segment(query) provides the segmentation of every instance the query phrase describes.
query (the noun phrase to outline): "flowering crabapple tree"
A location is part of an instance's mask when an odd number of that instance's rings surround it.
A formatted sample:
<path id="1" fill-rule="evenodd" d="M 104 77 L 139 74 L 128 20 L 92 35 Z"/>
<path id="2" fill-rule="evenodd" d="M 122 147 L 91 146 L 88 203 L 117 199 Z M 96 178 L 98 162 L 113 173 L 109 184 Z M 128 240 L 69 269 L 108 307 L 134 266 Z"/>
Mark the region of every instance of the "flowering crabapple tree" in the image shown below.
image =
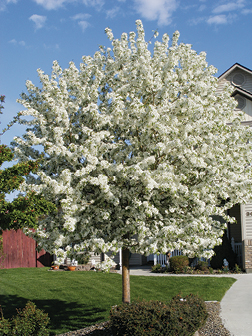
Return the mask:
<path id="1" fill-rule="evenodd" d="M 72 61 L 64 71 L 55 60 L 50 77 L 38 69 L 42 88 L 35 87 L 30 81 L 26 82 L 28 93 L 22 95 L 19 101 L 26 108 L 20 113 L 34 118 L 22 122 L 27 124 L 27 129 L 23 137 L 15 137 L 15 154 L 22 162 L 40 158 L 42 163 L 33 181 L 22 183 L 23 191 L 33 190 L 44 195 L 46 199 L 56 204 L 58 211 L 43 219 L 35 233 L 31 233 L 40 247 L 62 258 L 84 251 L 105 252 L 109 250 L 115 252 L 122 247 L 123 279 L 123 302 L 130 302 L 129 283 L 129 252 L 142 254 L 161 253 L 176 249 L 182 249 L 183 253 L 191 257 L 195 256 L 212 257 L 213 247 L 220 243 L 226 224 L 218 220 L 219 216 L 231 221 L 225 211 L 237 202 L 246 202 L 251 196 L 251 143 L 251 129 L 241 126 L 242 115 L 232 113 L 237 103 L 231 96 L 232 89 L 227 85 L 219 95 L 217 89 L 216 68 L 207 65 L 205 52 L 197 54 L 188 44 L 178 44 L 179 33 L 175 32 L 169 47 L 169 36 L 164 34 L 161 42 L 156 41 L 152 53 L 149 49 L 142 23 L 138 20 L 136 24 L 137 32 L 123 33 L 120 39 L 115 39 L 111 30 L 106 28 L 107 37 L 112 41 L 112 48 L 101 47 L 93 56 L 84 56 L 78 69 Z"/>

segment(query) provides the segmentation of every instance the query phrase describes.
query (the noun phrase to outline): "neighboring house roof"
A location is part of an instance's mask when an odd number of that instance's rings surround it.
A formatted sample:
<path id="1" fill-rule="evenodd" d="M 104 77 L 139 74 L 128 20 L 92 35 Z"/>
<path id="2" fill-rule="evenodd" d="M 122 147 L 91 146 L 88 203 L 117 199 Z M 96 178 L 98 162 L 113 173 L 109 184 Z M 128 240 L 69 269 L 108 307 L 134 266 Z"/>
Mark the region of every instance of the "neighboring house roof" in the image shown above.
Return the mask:
<path id="1" fill-rule="evenodd" d="M 239 94 L 243 96 L 248 99 L 252 100 L 252 93 L 243 89 L 244 88 L 238 87 L 235 86 L 235 89 L 233 93 L 232 92 L 232 96 L 236 96 L 234 95 Z"/>
<path id="2" fill-rule="evenodd" d="M 242 124 L 247 124 L 252 126 L 252 72 L 249 68 L 245 67 L 238 63 L 236 63 L 233 65 L 222 74 L 218 77 L 219 85 L 218 91 L 221 92 L 224 87 L 226 82 L 229 82 L 234 88 L 234 92 L 233 90 L 232 96 L 237 100 L 238 104 L 235 111 L 239 110 L 244 112 L 244 121 L 242 121 Z"/>
<path id="3" fill-rule="evenodd" d="M 247 72 L 251 75 L 252 75 L 252 70 L 251 70 L 248 68 L 238 63 L 236 63 L 233 65 L 222 74 L 218 77 L 220 81 L 223 78 L 227 77 L 234 69 L 238 69 L 243 70 Z"/>

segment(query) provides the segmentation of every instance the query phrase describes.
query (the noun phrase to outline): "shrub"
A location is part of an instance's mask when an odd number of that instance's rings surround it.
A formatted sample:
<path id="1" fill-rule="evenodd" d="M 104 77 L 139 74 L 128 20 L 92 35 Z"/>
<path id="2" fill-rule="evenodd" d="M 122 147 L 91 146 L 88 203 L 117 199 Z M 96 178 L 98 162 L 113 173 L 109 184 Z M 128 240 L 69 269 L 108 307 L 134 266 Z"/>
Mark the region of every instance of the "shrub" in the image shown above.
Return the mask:
<path id="1" fill-rule="evenodd" d="M 33 302 L 28 302 L 23 310 L 17 309 L 17 315 L 10 320 L 11 321 L 7 320 L 2 317 L 0 321 L 0 336 L 9 336 L 13 335 L 20 336 L 49 336 L 49 332 L 46 328 L 47 324 L 49 323 L 49 319 L 48 315 L 41 310 L 37 308 Z"/>
<path id="2" fill-rule="evenodd" d="M 78 262 L 79 265 L 84 265 L 88 263 L 90 259 L 90 255 L 87 253 L 79 253 L 75 258 Z"/>
<path id="3" fill-rule="evenodd" d="M 130 304 L 123 304 L 113 307 L 110 312 L 110 325 L 111 331 L 114 336 L 133 336 L 154 335 L 158 336 L 162 335 L 177 336 L 189 336 L 194 334 L 204 323 L 207 317 L 207 314 L 204 301 L 195 295 L 190 295 L 183 298 L 179 295 L 174 298 L 168 304 L 157 301 L 137 301 Z"/>
<path id="4" fill-rule="evenodd" d="M 194 268 L 193 268 L 189 266 L 184 266 L 183 269 L 183 273 L 188 274 L 193 274 L 194 272 Z"/>
<path id="5" fill-rule="evenodd" d="M 206 261 L 199 260 L 195 268 L 201 271 L 205 271 L 204 272 L 209 270 L 208 266 L 208 262 Z"/>
<path id="6" fill-rule="evenodd" d="M 177 273 L 182 273 L 185 267 L 189 266 L 189 258 L 187 256 L 181 255 L 179 256 L 175 256 L 170 258 L 170 265 L 171 269 L 175 271 Z"/>
<path id="7" fill-rule="evenodd" d="M 173 327 L 171 330 L 172 333 L 168 335 L 193 335 L 197 330 L 203 326 L 208 316 L 206 309 L 205 302 L 200 298 L 196 295 L 191 294 L 183 298 L 179 295 L 178 295 L 172 299 L 170 305 L 172 314 L 171 319 L 173 323 Z"/>
<path id="8" fill-rule="evenodd" d="M 242 271 L 240 267 L 236 264 L 235 265 L 233 271 L 235 273 L 242 273 Z"/>
<path id="9" fill-rule="evenodd" d="M 151 272 L 154 273 L 167 273 L 171 271 L 170 266 L 166 265 L 162 267 L 161 264 L 156 264 L 158 265 L 153 265 L 151 269 Z"/>
<path id="10" fill-rule="evenodd" d="M 155 273 L 159 273 L 162 269 L 162 268 L 161 264 L 155 264 L 157 265 L 153 265 L 151 269 L 151 272 Z"/>
<path id="11" fill-rule="evenodd" d="M 1 318 L 0 319 L 0 335 L 2 336 L 6 336 L 11 335 L 11 325 L 9 320 L 4 318 L 3 315 L 2 308 L 0 307 Z"/>
<path id="12" fill-rule="evenodd" d="M 214 272 L 213 268 L 209 267 L 209 273 L 211 274 L 215 273 Z"/>

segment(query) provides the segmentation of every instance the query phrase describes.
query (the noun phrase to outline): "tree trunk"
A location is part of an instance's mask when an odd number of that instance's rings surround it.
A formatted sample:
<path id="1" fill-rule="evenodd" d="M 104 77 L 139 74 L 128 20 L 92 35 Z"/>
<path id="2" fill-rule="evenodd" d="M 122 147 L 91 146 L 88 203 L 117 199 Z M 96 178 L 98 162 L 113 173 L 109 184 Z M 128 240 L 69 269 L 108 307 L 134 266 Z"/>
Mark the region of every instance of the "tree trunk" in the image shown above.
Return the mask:
<path id="1" fill-rule="evenodd" d="M 122 299 L 123 303 L 130 303 L 130 281 L 129 262 L 129 249 L 125 248 L 123 248 L 122 251 Z"/>

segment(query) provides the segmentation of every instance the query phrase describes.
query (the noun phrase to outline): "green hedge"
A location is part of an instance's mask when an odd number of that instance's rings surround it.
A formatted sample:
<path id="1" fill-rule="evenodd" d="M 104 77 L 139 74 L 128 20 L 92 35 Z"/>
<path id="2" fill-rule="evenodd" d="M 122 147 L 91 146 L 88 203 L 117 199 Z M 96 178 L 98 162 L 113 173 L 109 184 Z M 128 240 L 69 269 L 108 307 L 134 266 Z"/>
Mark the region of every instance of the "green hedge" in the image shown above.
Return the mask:
<path id="1" fill-rule="evenodd" d="M 184 268 L 189 266 L 189 259 L 188 257 L 183 255 L 178 255 L 180 256 L 175 256 L 170 258 L 170 268 L 177 273 L 182 273 L 184 269 Z"/>
<path id="2" fill-rule="evenodd" d="M 3 313 L 0 322 L 0 336 L 49 336 L 49 331 L 45 328 L 48 324 L 50 319 L 49 319 L 48 315 L 41 310 L 37 308 L 33 302 L 28 302 L 23 310 L 17 309 L 17 315 L 10 320 L 3 317 Z"/>
<path id="3" fill-rule="evenodd" d="M 113 307 L 110 312 L 110 325 L 111 331 L 114 336 L 135 336 L 154 335 L 158 336 L 162 335 L 177 336 L 188 336 L 193 335 L 199 328 L 203 326 L 208 315 L 206 309 L 204 300 L 195 295 L 191 294 L 183 298 L 179 295 L 173 298 L 170 303 L 165 303 L 158 301 L 137 301 L 130 304 L 123 304 Z"/>

